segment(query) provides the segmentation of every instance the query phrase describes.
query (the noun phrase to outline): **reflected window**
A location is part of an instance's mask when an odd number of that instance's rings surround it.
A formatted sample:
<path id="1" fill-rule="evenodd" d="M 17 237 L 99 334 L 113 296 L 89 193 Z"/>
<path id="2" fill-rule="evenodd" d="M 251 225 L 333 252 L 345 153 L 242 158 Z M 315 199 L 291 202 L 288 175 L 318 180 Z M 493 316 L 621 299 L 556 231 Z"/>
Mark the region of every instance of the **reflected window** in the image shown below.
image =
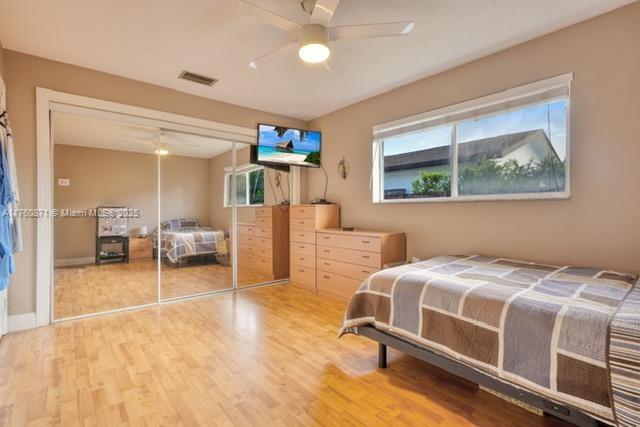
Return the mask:
<path id="1" fill-rule="evenodd" d="M 260 206 L 264 204 L 264 167 L 256 165 L 244 165 L 236 169 L 236 200 L 237 206 Z M 225 187 L 224 192 L 225 196 L 224 203 L 224 207 L 231 207 L 233 191 L 232 181 L 233 175 L 230 169 L 225 172 Z"/>

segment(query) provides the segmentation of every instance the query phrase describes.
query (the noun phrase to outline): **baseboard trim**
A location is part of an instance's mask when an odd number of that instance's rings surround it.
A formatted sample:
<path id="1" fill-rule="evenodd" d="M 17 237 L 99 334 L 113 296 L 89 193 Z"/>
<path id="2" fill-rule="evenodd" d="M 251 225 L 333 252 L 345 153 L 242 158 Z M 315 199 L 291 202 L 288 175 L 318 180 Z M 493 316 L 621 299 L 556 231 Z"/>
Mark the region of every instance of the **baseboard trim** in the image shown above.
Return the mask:
<path id="1" fill-rule="evenodd" d="M 21 314 L 8 316 L 8 332 L 15 332 L 23 330 L 32 329 L 36 328 L 37 325 L 36 314 L 35 312 Z"/>
<path id="2" fill-rule="evenodd" d="M 96 261 L 94 257 L 83 257 L 79 258 L 56 259 L 54 262 L 54 267 L 61 267 L 74 266 L 81 265 L 92 264 Z"/>

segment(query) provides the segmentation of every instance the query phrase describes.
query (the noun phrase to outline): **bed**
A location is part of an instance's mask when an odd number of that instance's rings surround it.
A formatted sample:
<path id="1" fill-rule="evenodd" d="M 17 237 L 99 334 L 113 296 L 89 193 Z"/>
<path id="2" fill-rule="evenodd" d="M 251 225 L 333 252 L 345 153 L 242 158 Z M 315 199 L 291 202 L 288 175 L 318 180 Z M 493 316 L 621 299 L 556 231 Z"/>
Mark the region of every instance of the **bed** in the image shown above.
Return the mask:
<path id="1" fill-rule="evenodd" d="M 161 223 L 161 231 L 159 240 L 158 233 L 154 231 L 154 246 L 162 258 L 167 260 L 174 264 L 179 266 L 180 262 L 192 257 L 200 257 L 208 255 L 216 256 L 219 262 L 227 255 L 224 231 L 200 226 L 198 220 L 194 218 L 169 219 Z"/>
<path id="2" fill-rule="evenodd" d="M 386 368 L 386 346 L 390 345 L 458 375 L 534 406 L 546 412 L 579 425 L 597 425 L 598 421 L 621 426 L 640 426 L 640 284 L 636 275 L 604 270 L 550 265 L 475 255 L 471 256 L 443 256 L 377 272 L 365 281 L 351 299 L 339 335 L 352 333 L 366 336 L 379 342 L 379 365 Z"/>

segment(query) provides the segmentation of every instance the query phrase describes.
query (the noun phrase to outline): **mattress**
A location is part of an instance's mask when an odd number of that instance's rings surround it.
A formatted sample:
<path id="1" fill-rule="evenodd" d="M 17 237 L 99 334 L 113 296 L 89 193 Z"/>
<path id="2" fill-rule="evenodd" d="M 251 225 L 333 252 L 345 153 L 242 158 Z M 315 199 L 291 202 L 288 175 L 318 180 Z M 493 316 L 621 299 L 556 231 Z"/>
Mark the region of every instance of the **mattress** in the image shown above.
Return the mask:
<path id="1" fill-rule="evenodd" d="M 369 277 L 352 297 L 339 334 L 357 333 L 357 326 L 368 325 L 406 339 L 491 375 L 563 404 L 569 405 L 610 423 L 616 422 L 609 353 L 610 326 L 621 322 L 615 316 L 639 283 L 636 275 L 592 268 L 548 265 L 502 258 L 475 256 L 443 256 L 378 272 Z M 633 420 L 637 413 L 632 411 L 624 415 Z M 640 361 L 639 353 L 634 353 L 635 362 Z"/>

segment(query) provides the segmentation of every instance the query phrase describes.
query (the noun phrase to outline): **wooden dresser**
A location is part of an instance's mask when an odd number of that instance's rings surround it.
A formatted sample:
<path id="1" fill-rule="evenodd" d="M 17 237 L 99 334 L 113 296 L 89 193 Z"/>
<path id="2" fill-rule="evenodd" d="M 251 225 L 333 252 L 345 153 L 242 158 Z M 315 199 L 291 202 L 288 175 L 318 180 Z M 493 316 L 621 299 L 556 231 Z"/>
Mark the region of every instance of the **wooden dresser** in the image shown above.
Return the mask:
<path id="1" fill-rule="evenodd" d="M 274 280 L 285 279 L 289 277 L 289 209 L 276 206 L 255 207 L 255 223 L 237 223 L 238 241 L 238 271 L 249 270 L 257 273 L 261 276 L 265 276 L 265 280 Z M 238 286 L 246 286 L 254 283 L 242 283 Z"/>
<path id="2" fill-rule="evenodd" d="M 339 229 L 319 230 L 316 235 L 317 241 L 317 291 L 345 299 L 350 298 L 366 278 L 373 273 L 382 269 L 385 264 L 406 261 L 405 234 L 362 230 L 344 231 Z"/>
<path id="3" fill-rule="evenodd" d="M 316 230 L 339 227 L 340 223 L 339 206 L 334 204 L 327 205 L 295 205 L 291 207 L 290 230 L 290 271 L 291 281 L 294 285 L 314 290 L 316 289 Z"/>

